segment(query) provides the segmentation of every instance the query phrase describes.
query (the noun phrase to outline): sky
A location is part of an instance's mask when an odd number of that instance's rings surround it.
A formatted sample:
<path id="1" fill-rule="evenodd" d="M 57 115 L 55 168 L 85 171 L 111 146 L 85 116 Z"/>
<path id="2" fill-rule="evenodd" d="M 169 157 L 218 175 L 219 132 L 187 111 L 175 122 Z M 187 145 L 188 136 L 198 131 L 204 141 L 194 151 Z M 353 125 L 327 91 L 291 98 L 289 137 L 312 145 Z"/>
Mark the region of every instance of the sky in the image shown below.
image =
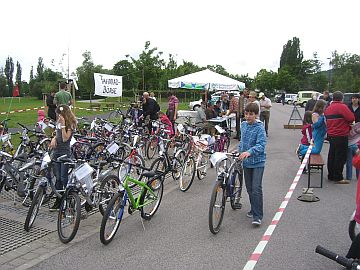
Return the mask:
<path id="1" fill-rule="evenodd" d="M 236 0 L 208 1 L 192 0 L 134 0 L 130 1 L 108 0 L 97 1 L 67 0 L 58 1 L 22 0 L 12 0 L 0 2 L 2 29 L 2 38 L 0 44 L 0 67 L 5 67 L 6 58 L 11 55 L 15 66 L 18 60 L 22 67 L 22 79 L 28 81 L 32 65 L 35 73 L 39 56 L 43 58 L 45 66 L 59 71 L 66 70 L 69 63 L 70 73 L 83 63 L 82 53 L 90 50 L 94 64 L 110 69 L 128 54 L 136 58 L 144 49 L 145 42 L 150 41 L 152 46 L 163 52 L 166 59 L 169 53 L 173 54 L 179 65 L 185 60 L 200 66 L 221 64 L 230 74 L 249 74 L 252 78 L 261 69 L 277 71 L 283 46 L 294 37 L 298 37 L 305 59 L 311 59 L 316 51 L 326 71 L 329 67 L 329 58 L 335 49 L 340 53 L 360 54 L 359 16 L 360 0 L 329 1 L 303 0 L 254 0 L 248 1 Z"/>

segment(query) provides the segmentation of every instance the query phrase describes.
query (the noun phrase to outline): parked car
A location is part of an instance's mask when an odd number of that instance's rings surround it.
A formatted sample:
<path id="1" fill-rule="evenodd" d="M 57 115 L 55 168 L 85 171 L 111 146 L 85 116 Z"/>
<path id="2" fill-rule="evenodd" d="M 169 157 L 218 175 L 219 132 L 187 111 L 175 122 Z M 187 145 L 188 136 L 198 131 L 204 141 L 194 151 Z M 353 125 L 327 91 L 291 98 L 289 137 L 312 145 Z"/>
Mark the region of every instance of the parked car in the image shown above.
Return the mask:
<path id="1" fill-rule="evenodd" d="M 311 99 L 313 94 L 316 93 L 319 95 L 320 95 L 320 93 L 316 91 L 299 91 L 298 93 L 298 97 L 297 102 L 301 107 L 305 107 L 307 102 L 307 101 Z"/>
<path id="2" fill-rule="evenodd" d="M 216 101 L 220 100 L 222 95 L 224 92 L 225 91 L 217 91 L 209 95 L 211 95 L 211 103 L 215 104 L 216 102 Z M 200 100 L 190 102 L 189 104 L 189 108 L 190 110 L 194 110 L 199 107 L 201 106 L 202 99 L 198 99 Z M 231 90 L 226 92 L 228 94 L 233 93 L 235 97 L 239 98 L 240 96 L 240 91 L 235 90 Z"/>
<path id="3" fill-rule="evenodd" d="M 285 94 L 285 103 L 290 104 L 291 104 L 295 101 L 297 100 L 297 94 Z"/>

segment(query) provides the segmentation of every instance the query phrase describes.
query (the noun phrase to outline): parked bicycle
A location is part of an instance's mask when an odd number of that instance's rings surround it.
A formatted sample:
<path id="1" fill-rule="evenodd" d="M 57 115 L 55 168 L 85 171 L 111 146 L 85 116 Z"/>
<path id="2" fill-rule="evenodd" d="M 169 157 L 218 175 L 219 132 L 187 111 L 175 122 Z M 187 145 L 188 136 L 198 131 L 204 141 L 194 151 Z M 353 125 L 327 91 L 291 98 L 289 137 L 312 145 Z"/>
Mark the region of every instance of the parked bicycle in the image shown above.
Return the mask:
<path id="1" fill-rule="evenodd" d="M 113 239 L 121 223 L 127 202 L 129 202 L 128 213 L 132 214 L 136 211 L 140 211 L 141 217 L 146 220 L 150 220 L 159 208 L 163 193 L 163 183 L 165 174 L 158 174 L 152 171 L 150 171 L 142 174 L 138 180 L 126 175 L 125 180 L 117 193 L 111 199 L 107 207 L 101 223 L 100 232 L 100 240 L 105 245 L 109 244 Z M 130 187 L 130 183 L 137 185 L 141 190 L 136 196 Z M 146 170 L 143 166 L 141 169 Z"/>
<path id="2" fill-rule="evenodd" d="M 216 166 L 217 172 L 217 178 L 211 194 L 209 209 L 209 228 L 212 233 L 216 234 L 220 231 L 220 227 L 223 219 L 227 198 L 229 198 L 231 207 L 234 210 L 243 208 L 241 202 L 240 204 L 243 186 L 243 174 L 242 161 L 238 160 L 239 153 L 223 153 L 217 152 L 212 155 L 210 159 L 214 166 Z"/>

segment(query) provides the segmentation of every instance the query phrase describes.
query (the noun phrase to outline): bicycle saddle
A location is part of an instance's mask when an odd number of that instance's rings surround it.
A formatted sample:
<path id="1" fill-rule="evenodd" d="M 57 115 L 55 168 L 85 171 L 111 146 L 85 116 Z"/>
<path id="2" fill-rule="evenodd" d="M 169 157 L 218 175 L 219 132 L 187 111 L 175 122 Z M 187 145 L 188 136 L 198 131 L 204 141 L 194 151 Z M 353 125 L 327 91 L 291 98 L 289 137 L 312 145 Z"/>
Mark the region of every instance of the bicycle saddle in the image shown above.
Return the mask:
<path id="1" fill-rule="evenodd" d="M 142 173 L 142 176 L 145 177 L 150 178 L 155 176 L 157 174 L 153 171 L 148 171 L 150 172 L 146 172 Z"/>

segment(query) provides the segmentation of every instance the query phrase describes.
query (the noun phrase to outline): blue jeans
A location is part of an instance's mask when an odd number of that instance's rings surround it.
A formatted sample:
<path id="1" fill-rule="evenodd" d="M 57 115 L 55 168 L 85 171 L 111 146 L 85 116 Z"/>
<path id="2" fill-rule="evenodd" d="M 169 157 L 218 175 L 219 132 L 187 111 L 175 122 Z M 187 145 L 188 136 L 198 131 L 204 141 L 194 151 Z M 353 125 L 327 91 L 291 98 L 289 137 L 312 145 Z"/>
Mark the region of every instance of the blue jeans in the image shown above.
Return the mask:
<path id="1" fill-rule="evenodd" d="M 244 176 L 246 188 L 248 193 L 251 206 L 251 210 L 250 211 L 253 216 L 253 220 L 258 220 L 256 219 L 262 220 L 263 216 L 263 201 L 262 182 L 264 167 L 259 167 L 255 168 L 243 168 L 244 170 Z"/>
<path id="2" fill-rule="evenodd" d="M 66 188 L 68 181 L 68 170 L 69 166 L 62 163 L 55 163 L 54 166 L 54 174 L 56 178 L 56 182 L 55 187 L 57 190 L 62 190 Z"/>
<path id="3" fill-rule="evenodd" d="M 346 179 L 351 180 L 352 180 L 352 174 L 353 168 L 352 163 L 352 159 L 355 154 L 358 147 L 356 144 L 352 144 L 354 145 L 349 145 L 347 151 L 346 171 Z M 359 169 L 356 169 L 356 179 L 358 179 L 359 173 Z"/>

